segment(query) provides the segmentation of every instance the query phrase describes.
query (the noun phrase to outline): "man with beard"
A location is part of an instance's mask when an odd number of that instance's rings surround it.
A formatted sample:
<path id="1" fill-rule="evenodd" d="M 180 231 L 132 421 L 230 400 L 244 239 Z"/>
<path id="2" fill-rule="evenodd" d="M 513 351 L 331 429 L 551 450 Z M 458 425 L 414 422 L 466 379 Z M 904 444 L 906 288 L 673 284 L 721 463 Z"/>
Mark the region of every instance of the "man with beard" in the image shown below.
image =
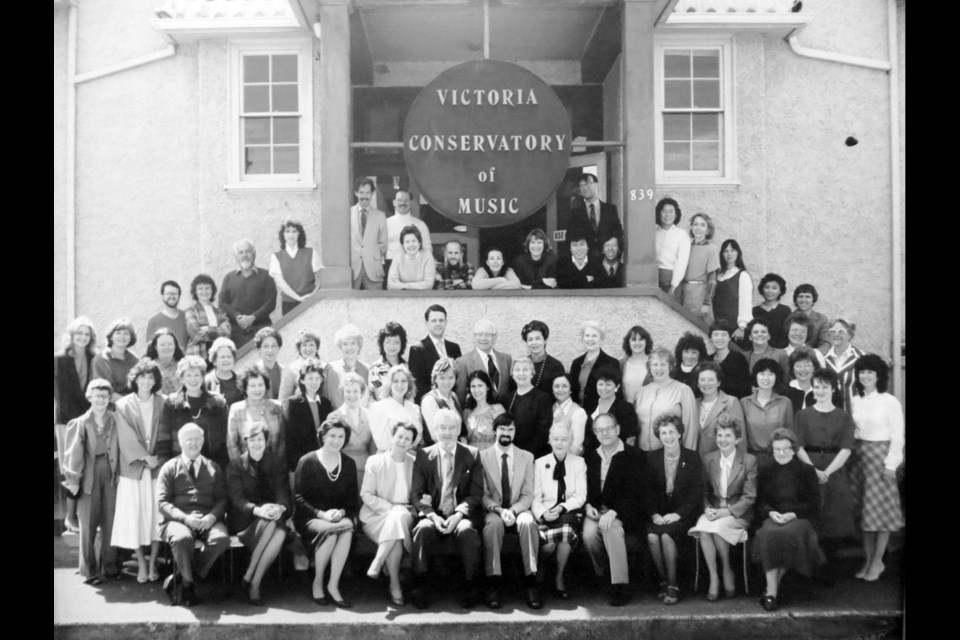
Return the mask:
<path id="1" fill-rule="evenodd" d="M 270 315 L 276 307 L 277 291 L 274 280 L 265 269 L 255 267 L 256 250 L 251 240 L 245 238 L 234 244 L 234 252 L 239 268 L 226 274 L 219 292 L 219 301 L 221 309 L 226 313 L 231 322 L 231 338 L 238 350 L 254 337 L 258 330 L 270 324 Z"/>
<path id="2" fill-rule="evenodd" d="M 442 263 L 437 263 L 434 288 L 443 290 L 466 289 L 471 289 L 471 282 L 475 273 L 474 266 L 462 260 L 462 247 L 459 241 L 451 240 L 444 246 L 444 259 Z"/>
<path id="3" fill-rule="evenodd" d="M 488 584 L 485 599 L 491 609 L 500 609 L 500 585 L 502 573 L 501 554 L 504 534 L 508 532 L 518 536 L 523 564 L 527 604 L 532 609 L 540 609 L 542 605 L 540 593 L 536 585 L 539 538 L 538 527 L 530 510 L 534 493 L 534 458 L 531 453 L 513 445 L 516 432 L 514 416 L 504 412 L 493 421 L 496 438 L 494 445 L 481 451 L 480 457 L 485 480 L 483 507 L 486 512 L 483 532 L 485 568 Z"/>
<path id="4" fill-rule="evenodd" d="M 161 294 L 164 305 L 162 309 L 148 320 L 146 331 L 146 342 L 150 341 L 157 330 L 162 327 L 167 327 L 172 331 L 181 349 L 186 349 L 189 337 L 186 324 L 185 313 L 178 308 L 181 295 L 181 287 L 176 281 L 168 280 L 161 285 Z"/>

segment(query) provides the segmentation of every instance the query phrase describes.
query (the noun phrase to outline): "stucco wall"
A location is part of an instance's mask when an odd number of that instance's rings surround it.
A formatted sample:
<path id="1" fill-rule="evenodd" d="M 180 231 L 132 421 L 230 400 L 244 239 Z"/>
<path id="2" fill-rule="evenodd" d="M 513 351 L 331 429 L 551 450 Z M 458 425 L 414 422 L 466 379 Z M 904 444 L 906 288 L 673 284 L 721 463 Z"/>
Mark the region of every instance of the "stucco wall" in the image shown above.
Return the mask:
<path id="1" fill-rule="evenodd" d="M 68 11 L 63 7 L 54 7 L 53 88 L 53 202 L 54 206 L 53 225 L 53 337 L 55 349 L 59 344 L 59 337 L 68 321 L 66 305 L 66 239 L 65 228 L 66 206 L 66 182 L 67 74 L 67 37 Z"/>
<path id="2" fill-rule="evenodd" d="M 392 61 L 385 63 L 374 61 L 374 86 L 382 87 L 395 86 L 425 86 L 445 70 L 462 63 L 441 61 L 421 62 L 402 62 Z M 549 85 L 578 85 L 581 81 L 581 66 L 579 60 L 570 60 L 548 61 L 544 60 L 528 61 L 517 60 L 512 62 L 534 73 Z"/>

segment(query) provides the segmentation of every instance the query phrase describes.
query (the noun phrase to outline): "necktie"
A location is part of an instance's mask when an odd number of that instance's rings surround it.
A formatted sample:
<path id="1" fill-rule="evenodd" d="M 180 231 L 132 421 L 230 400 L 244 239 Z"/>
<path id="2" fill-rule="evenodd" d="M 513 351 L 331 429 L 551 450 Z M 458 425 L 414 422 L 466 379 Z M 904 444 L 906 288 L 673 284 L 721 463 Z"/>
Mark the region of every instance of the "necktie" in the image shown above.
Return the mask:
<path id="1" fill-rule="evenodd" d="M 508 461 L 508 453 L 502 454 L 501 477 L 501 483 L 502 499 L 501 506 L 506 509 L 510 507 L 511 492 L 510 485 Z"/>
<path id="2" fill-rule="evenodd" d="M 494 361 L 494 357 L 492 353 L 488 357 L 488 374 L 493 385 L 493 391 L 496 395 L 499 386 L 500 376 Z"/>
<path id="3" fill-rule="evenodd" d="M 595 205 L 590 203 L 589 208 L 589 217 L 593 231 L 597 231 L 597 220 L 595 210 Z"/>
<path id="4" fill-rule="evenodd" d="M 440 357 L 447 357 L 445 349 L 445 345 L 443 340 L 440 340 L 435 343 L 436 344 L 436 348 Z"/>
<path id="5" fill-rule="evenodd" d="M 367 213 L 366 209 L 361 209 L 360 213 L 361 231 L 361 236 L 363 236 L 365 232 L 365 229 L 367 221 Z"/>
<path id="6" fill-rule="evenodd" d="M 554 456 L 556 463 L 554 470 L 553 478 L 558 484 L 557 497 L 558 497 L 556 505 L 558 505 L 566 501 L 566 497 L 565 493 L 566 489 L 565 482 L 565 459 L 561 460 L 556 459 L 555 454 Z"/>
<path id="7" fill-rule="evenodd" d="M 189 476 L 190 474 L 192 480 L 196 481 L 197 476 L 195 466 L 195 461 L 191 461 L 189 464 Z"/>
<path id="8" fill-rule="evenodd" d="M 614 267 L 612 266 L 608 266 L 608 275 L 611 277 L 615 276 L 614 275 Z"/>
<path id="9" fill-rule="evenodd" d="M 440 509 L 444 516 L 451 514 L 454 509 L 453 474 L 454 461 L 452 453 L 444 452 L 443 458 L 444 475 Z"/>

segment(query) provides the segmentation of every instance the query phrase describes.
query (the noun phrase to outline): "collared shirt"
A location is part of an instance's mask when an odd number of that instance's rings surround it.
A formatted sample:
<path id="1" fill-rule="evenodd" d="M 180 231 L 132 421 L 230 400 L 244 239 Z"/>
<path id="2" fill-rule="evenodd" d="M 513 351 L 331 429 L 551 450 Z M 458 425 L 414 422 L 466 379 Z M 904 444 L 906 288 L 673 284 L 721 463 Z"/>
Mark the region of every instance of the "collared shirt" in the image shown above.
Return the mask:
<path id="1" fill-rule="evenodd" d="M 409 213 L 404 215 L 395 214 L 386 219 L 388 241 L 386 258 L 389 260 L 394 260 L 403 256 L 404 252 L 400 242 L 400 235 L 403 228 L 409 225 L 414 225 L 420 230 L 422 237 L 422 246 L 427 252 L 432 254 L 432 242 L 429 229 L 423 221 Z"/>
<path id="2" fill-rule="evenodd" d="M 450 452 L 444 448 L 442 444 L 439 447 L 439 455 L 437 456 L 438 464 L 438 468 L 442 485 L 441 488 L 441 503 L 448 490 L 452 495 L 452 500 L 454 508 L 456 507 L 456 498 L 454 488 L 450 486 L 455 480 L 453 477 L 453 471 L 455 467 L 455 459 L 456 445 L 455 442 Z M 444 470 L 445 459 L 449 454 L 449 462 L 445 462 L 450 465 L 451 473 L 450 483 L 448 483 Z M 436 511 L 442 513 L 443 503 L 436 506 Z"/>
<path id="3" fill-rule="evenodd" d="M 492 352 L 488 353 L 481 350 L 478 347 L 476 350 L 479 355 L 480 359 L 483 364 L 483 368 L 484 372 L 489 372 L 489 360 L 492 356 Z M 499 371 L 499 367 L 496 368 L 500 374 L 502 379 L 503 375 L 503 371 Z M 494 358 L 494 366 L 496 367 L 497 364 Z"/>
<path id="4" fill-rule="evenodd" d="M 446 351 L 445 342 L 443 339 L 438 340 L 431 335 L 429 337 L 433 343 L 437 352 L 440 357 L 449 357 Z"/>
<path id="5" fill-rule="evenodd" d="M 191 467 L 193 468 L 193 477 L 196 478 L 199 474 L 200 467 L 200 463 L 202 456 L 198 455 L 196 459 L 192 461 L 185 454 L 181 454 L 181 460 L 187 469 L 189 474 Z"/>
<path id="6" fill-rule="evenodd" d="M 435 288 L 444 290 L 457 289 L 470 289 L 475 272 L 474 266 L 468 263 L 461 263 L 454 266 L 448 265 L 445 260 L 443 263 L 436 262 Z M 454 280 L 462 280 L 463 282 L 454 285 Z"/>
<path id="7" fill-rule="evenodd" d="M 851 413 L 856 426 L 855 438 L 859 440 L 877 442 L 890 441 L 890 446 L 884 464 L 886 469 L 895 471 L 903 461 L 904 442 L 905 438 L 903 408 L 898 399 L 889 393 L 874 391 L 864 396 L 853 395 L 851 399 L 852 408 Z"/>
<path id="8" fill-rule="evenodd" d="M 509 476 L 509 480 L 512 480 L 514 473 L 514 456 L 515 448 L 512 443 L 507 449 L 502 448 L 497 442 L 494 446 L 496 453 L 496 457 L 498 465 L 502 465 L 502 458 L 503 454 L 507 454 Z"/>
<path id="9" fill-rule="evenodd" d="M 666 231 L 658 225 L 655 234 L 655 242 L 657 262 L 659 269 L 672 270 L 671 286 L 677 287 L 683 279 L 687 268 L 691 247 L 690 239 L 687 233 L 675 225 Z"/>
<path id="10" fill-rule="evenodd" d="M 720 484 L 720 496 L 725 503 L 727 496 L 727 486 L 729 482 L 729 476 L 732 469 L 732 464 L 736 454 L 735 448 L 728 457 L 721 452 L 719 460 L 721 469 Z"/>
<path id="11" fill-rule="evenodd" d="M 582 261 L 578 262 L 576 258 L 571 256 L 571 259 L 575 267 L 579 270 L 583 270 L 586 266 L 589 260 L 589 256 L 585 256 Z"/>
<path id="12" fill-rule="evenodd" d="M 600 472 L 601 490 L 602 491 L 610 466 L 612 459 L 616 454 L 625 450 L 624 444 L 622 440 L 618 438 L 616 447 L 611 454 L 607 455 L 602 446 L 597 449 L 597 452 L 601 459 L 601 468 Z"/>

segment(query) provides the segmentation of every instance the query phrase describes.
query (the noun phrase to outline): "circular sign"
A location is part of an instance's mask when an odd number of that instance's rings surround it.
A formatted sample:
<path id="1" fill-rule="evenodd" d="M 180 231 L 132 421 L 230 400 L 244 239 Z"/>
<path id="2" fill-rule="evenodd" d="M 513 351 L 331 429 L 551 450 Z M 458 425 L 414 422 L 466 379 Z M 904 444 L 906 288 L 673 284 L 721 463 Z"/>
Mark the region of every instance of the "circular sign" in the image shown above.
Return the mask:
<path id="1" fill-rule="evenodd" d="M 424 197 L 435 210 L 458 223 L 481 227 L 501 226 L 522 220 L 544 205 L 563 180 L 571 151 L 571 130 L 566 110 L 556 93 L 541 79 L 522 67 L 502 61 L 483 60 L 464 63 L 444 71 L 422 90 L 412 105 L 404 126 L 404 156 L 407 167 Z"/>

